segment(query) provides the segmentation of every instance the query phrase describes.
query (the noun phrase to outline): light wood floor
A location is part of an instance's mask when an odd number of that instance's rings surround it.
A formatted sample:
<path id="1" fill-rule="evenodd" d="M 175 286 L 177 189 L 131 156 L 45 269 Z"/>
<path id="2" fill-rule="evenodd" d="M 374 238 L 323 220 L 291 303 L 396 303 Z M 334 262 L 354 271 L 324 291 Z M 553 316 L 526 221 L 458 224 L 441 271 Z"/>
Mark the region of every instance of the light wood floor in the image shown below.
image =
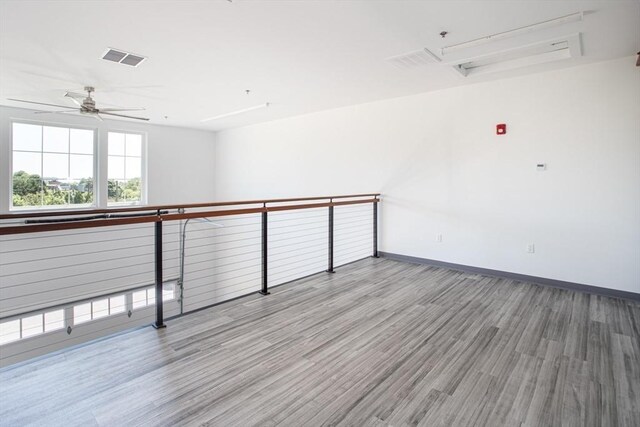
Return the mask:
<path id="1" fill-rule="evenodd" d="M 323 274 L 275 289 L 270 297 L 252 296 L 170 321 L 166 330 L 140 329 L 0 372 L 0 421 L 1 425 L 130 426 L 136 425 L 299 426 L 335 425 L 514 426 L 523 425 L 640 426 L 640 304 L 443 269 L 369 258 L 337 270 L 336 275 Z"/>

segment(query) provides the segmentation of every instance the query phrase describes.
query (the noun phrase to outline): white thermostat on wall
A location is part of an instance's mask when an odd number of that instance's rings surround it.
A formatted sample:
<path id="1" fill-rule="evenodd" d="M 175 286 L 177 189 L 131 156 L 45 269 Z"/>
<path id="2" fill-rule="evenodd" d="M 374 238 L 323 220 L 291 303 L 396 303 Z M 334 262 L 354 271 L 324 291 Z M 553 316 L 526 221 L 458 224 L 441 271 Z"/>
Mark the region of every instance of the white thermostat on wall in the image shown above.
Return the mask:
<path id="1" fill-rule="evenodd" d="M 545 171 L 547 167 L 546 163 L 538 163 L 536 166 L 537 171 Z"/>

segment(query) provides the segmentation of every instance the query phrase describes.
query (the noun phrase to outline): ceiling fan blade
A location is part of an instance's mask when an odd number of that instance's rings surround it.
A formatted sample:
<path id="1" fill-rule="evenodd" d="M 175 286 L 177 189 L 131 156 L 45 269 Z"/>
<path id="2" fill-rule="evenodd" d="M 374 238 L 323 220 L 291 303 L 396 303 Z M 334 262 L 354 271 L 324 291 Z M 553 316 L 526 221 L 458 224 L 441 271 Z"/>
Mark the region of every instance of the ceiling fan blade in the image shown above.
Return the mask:
<path id="1" fill-rule="evenodd" d="M 38 102 L 24 100 L 11 98 L 7 98 L 8 100 L 26 103 L 28 103 L 40 105 L 52 106 L 56 107 L 72 109 L 74 110 L 77 108 L 73 107 L 55 104 L 53 104 Z"/>
<path id="2" fill-rule="evenodd" d="M 65 94 L 66 97 L 74 98 L 78 98 L 83 99 L 88 95 L 79 93 L 67 91 Z"/>
<path id="3" fill-rule="evenodd" d="M 151 120 L 148 118 L 136 117 L 132 116 L 117 114 L 108 112 L 104 112 L 101 110 L 100 109 L 100 113 L 106 115 L 116 116 L 121 117 L 133 119 L 148 121 Z"/>
<path id="4" fill-rule="evenodd" d="M 81 99 L 82 100 L 84 100 L 85 96 L 81 94 L 70 92 L 66 92 L 64 96 L 68 98 L 77 105 L 81 107 L 82 105 Z"/>
<path id="5" fill-rule="evenodd" d="M 65 96 L 70 97 L 68 98 L 72 100 L 71 101 L 75 103 L 77 106 L 81 107 L 82 105 L 82 103 L 77 99 L 73 97 L 69 96 L 67 95 L 69 94 L 65 94 Z"/>
<path id="6" fill-rule="evenodd" d="M 147 109 L 143 108 L 100 108 L 99 111 L 102 112 L 112 112 L 131 111 L 143 111 Z"/>
<path id="7" fill-rule="evenodd" d="M 79 112 L 75 110 L 71 111 L 65 110 L 61 110 L 59 111 L 35 111 L 34 114 L 42 114 L 59 113 L 63 114 L 68 113 L 74 113 Z"/>
<path id="8" fill-rule="evenodd" d="M 70 85 L 66 87 L 68 87 L 77 85 L 78 81 L 75 77 L 71 77 L 48 75 L 30 71 L 24 70 L 18 71 L 23 74 L 28 74 L 26 75 L 34 76 L 39 78 L 43 78 L 60 82 L 68 83 Z"/>

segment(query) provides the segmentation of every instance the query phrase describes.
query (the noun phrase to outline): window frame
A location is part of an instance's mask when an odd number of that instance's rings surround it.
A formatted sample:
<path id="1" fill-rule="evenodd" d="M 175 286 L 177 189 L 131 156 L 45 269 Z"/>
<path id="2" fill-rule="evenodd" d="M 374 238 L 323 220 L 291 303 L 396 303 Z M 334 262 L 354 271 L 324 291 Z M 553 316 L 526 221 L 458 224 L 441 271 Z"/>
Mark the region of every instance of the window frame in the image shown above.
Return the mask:
<path id="1" fill-rule="evenodd" d="M 3 167 L 7 165 L 7 173 L 0 173 L 0 179 L 7 179 L 6 186 L 0 186 L 0 212 L 13 213 L 34 213 L 66 211 L 85 211 L 89 212 L 95 209 L 117 209 L 125 207 L 148 205 L 149 186 L 148 179 L 148 132 L 144 130 L 136 130 L 116 124 L 112 127 L 102 122 L 93 126 L 66 121 L 48 120 L 36 120 L 20 117 L 10 117 L 8 121 L 7 144 L 3 150 L 7 150 L 6 160 L 0 159 Z M 14 148 L 13 133 L 14 123 L 47 127 L 55 127 L 73 129 L 89 130 L 93 132 L 93 172 L 94 176 L 93 201 L 92 205 L 49 205 L 22 207 L 13 206 L 13 154 Z M 140 201 L 129 203 L 108 204 L 108 136 L 109 132 L 140 135 L 142 144 L 141 151 L 141 194 Z"/>
<path id="2" fill-rule="evenodd" d="M 130 130 L 119 128 L 107 128 L 105 131 L 105 148 L 104 152 L 105 162 L 104 161 L 105 167 L 104 182 L 105 188 L 105 208 L 110 209 L 116 209 L 121 207 L 144 206 L 148 204 L 147 164 L 147 146 L 147 132 Z M 119 202 L 109 203 L 108 198 L 108 183 L 109 179 L 108 175 L 109 161 L 109 133 L 118 133 L 125 134 L 125 140 L 127 134 L 138 135 L 141 137 L 141 178 L 141 188 L 140 201 L 130 202 Z M 126 150 L 124 156 L 126 164 L 126 157 L 135 157 L 133 156 L 126 156 Z"/>
<path id="3" fill-rule="evenodd" d="M 9 129 L 9 143 L 8 164 L 9 168 L 8 193 L 8 212 L 35 213 L 46 211 L 85 210 L 91 210 L 99 207 L 100 186 L 99 183 L 99 148 L 98 139 L 99 128 L 96 127 L 65 123 L 23 119 L 11 119 Z M 84 204 L 80 205 L 48 205 L 21 207 L 17 207 L 13 205 L 13 176 L 14 134 L 14 124 L 20 124 L 40 126 L 41 128 L 48 127 L 53 127 L 69 129 L 89 130 L 93 132 L 93 177 L 94 181 L 93 196 L 93 202 L 89 205 Z M 44 156 L 43 148 L 41 145 L 40 155 Z M 43 163 L 41 159 L 41 169 Z M 70 154 L 70 151 L 65 154 Z"/>

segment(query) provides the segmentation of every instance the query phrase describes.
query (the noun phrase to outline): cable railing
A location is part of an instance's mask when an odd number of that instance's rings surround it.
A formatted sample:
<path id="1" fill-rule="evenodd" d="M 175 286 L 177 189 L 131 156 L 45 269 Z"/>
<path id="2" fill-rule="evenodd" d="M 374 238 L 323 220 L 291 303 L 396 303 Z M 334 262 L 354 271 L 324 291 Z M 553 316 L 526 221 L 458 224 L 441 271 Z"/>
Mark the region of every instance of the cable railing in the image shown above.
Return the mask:
<path id="1" fill-rule="evenodd" d="M 12 213 L 0 216 L 0 365 L 6 365 L 126 329 L 151 324 L 157 328 L 164 328 L 166 319 L 257 292 L 268 296 L 270 288 L 325 271 L 333 273 L 335 267 L 377 254 L 379 193 L 334 196 L 170 205 Z"/>

